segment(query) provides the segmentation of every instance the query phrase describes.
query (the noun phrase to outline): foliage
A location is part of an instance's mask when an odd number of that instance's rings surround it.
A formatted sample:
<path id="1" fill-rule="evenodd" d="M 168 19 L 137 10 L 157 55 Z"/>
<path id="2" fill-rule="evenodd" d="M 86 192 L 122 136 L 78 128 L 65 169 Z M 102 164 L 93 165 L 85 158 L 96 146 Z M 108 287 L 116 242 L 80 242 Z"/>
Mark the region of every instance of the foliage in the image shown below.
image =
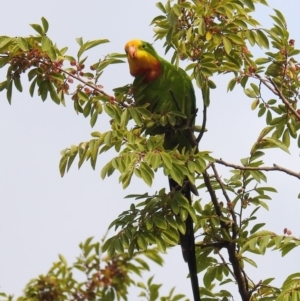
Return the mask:
<path id="1" fill-rule="evenodd" d="M 122 299 L 127 300 L 128 289 L 132 286 L 140 287 L 141 291 L 139 295 L 145 297 L 150 296 L 149 300 L 154 300 L 158 298 L 160 286 L 153 283 L 153 277 L 150 278 L 146 284 L 139 282 L 133 280 L 133 276 L 141 277 L 144 271 L 149 271 L 149 266 L 147 261 L 151 260 L 157 264 L 162 265 L 163 261 L 157 250 L 153 249 L 149 249 L 145 252 L 135 252 L 130 259 L 127 254 L 120 254 L 110 257 L 102 254 L 99 242 L 93 244 L 92 237 L 79 245 L 81 253 L 73 265 L 69 266 L 65 258 L 59 254 L 59 261 L 54 263 L 48 273 L 30 281 L 24 289 L 24 295 L 18 298 L 17 301 L 29 300 L 33 301 L 37 300 L 71 300 L 75 301 L 88 300 L 118 300 Z M 178 300 L 182 298 L 180 295 L 174 295 L 174 290 L 172 290 L 165 300 Z M 13 296 L 8 296 L 2 292 L 0 295 L 1 300 L 13 300 Z M 78 278 L 86 279 L 80 283 L 74 275 L 74 272 Z"/>
<path id="2" fill-rule="evenodd" d="M 130 84 L 114 89 L 114 95 L 106 94 L 98 82 L 105 68 L 111 64 L 123 62 L 124 54 L 113 53 L 91 65 L 89 73 L 84 71 L 87 58 L 83 56 L 87 50 L 109 41 L 104 39 L 84 42 L 78 38 L 79 49 L 76 58 L 67 54 L 67 48 L 59 49 L 46 34 L 48 29 L 48 22 L 42 17 L 42 25 L 31 24 L 37 35 L 28 37 L 0 37 L 0 67 L 7 68 L 7 79 L 0 84 L 0 91 L 6 90 L 7 99 L 11 104 L 13 88 L 22 91 L 21 77 L 23 72 L 29 75 L 31 97 L 36 91 L 44 102 L 48 96 L 56 103 L 65 105 L 65 96 L 70 94 L 76 113 L 89 117 L 92 128 L 101 114 L 107 114 L 110 118 L 110 131 L 104 132 L 93 131 L 91 139 L 63 150 L 59 168 L 62 176 L 68 171 L 78 155 L 78 167 L 88 160 L 95 170 L 98 155 L 113 148 L 117 154 L 101 169 L 101 177 L 105 178 L 117 170 L 120 174 L 119 180 L 125 189 L 130 184 L 133 174 L 150 186 L 158 170 L 162 169 L 165 175 L 173 178 L 181 185 L 186 178 L 197 186 L 202 197 L 190 204 L 180 191 L 166 192 L 163 187 L 155 194 L 130 195 L 136 202 L 132 203 L 129 209 L 121 213 L 111 224 L 117 232 L 103 244 L 102 249 L 109 256 L 106 262 L 108 269 L 116 263 L 125 266 L 125 281 L 121 283 L 112 274 L 109 278 L 109 290 L 98 276 L 100 257 L 95 253 L 86 265 L 82 259 L 73 266 L 86 272 L 88 280 L 83 287 L 72 278 L 71 269 L 62 258 L 53 267 L 48 274 L 30 282 L 20 300 L 40 300 L 41 288 L 51 295 L 50 300 L 70 296 L 75 300 L 94 300 L 95 296 L 110 300 L 122 298 L 126 299 L 127 287 L 132 284 L 127 273 L 139 273 L 146 269 L 144 261 L 137 260 L 136 253 L 149 255 L 149 245 L 156 245 L 160 251 L 165 252 L 167 248 L 178 244 L 179 233 L 185 233 L 185 221 L 190 214 L 194 222 L 197 236 L 196 246 L 198 271 L 203 273 L 203 285 L 200 289 L 201 300 L 231 300 L 232 292 L 220 286 L 235 282 L 242 300 L 300 300 L 299 273 L 288 276 L 280 288 L 269 284 L 275 279 L 251 280 L 245 264 L 256 265 L 250 254 L 264 255 L 267 249 L 278 251 L 284 256 L 299 245 L 300 241 L 287 228 L 282 236 L 266 229 L 264 222 L 256 222 L 258 209 L 267 209 L 271 194 L 277 192 L 275 188 L 264 184 L 267 180 L 266 171 L 282 173 L 300 179 L 300 173 L 277 165 L 265 166 L 263 160 L 269 148 L 277 148 L 287 153 L 294 138 L 300 148 L 300 111 L 298 107 L 300 66 L 296 58 L 300 51 L 294 47 L 294 40 L 290 39 L 286 21 L 280 11 L 275 10 L 271 17 L 275 24 L 269 29 L 263 28 L 253 16 L 256 7 L 267 4 L 265 0 L 219 0 L 185 1 L 179 0 L 156 4 L 162 14 L 153 19 L 155 38 L 164 40 L 166 52 L 173 51 L 172 63 L 178 65 L 181 59 L 190 61 L 187 68 L 203 95 L 203 113 L 201 126 L 196 126 L 198 144 L 206 132 L 207 111 L 211 101 L 210 90 L 217 87 L 214 75 L 231 74 L 232 78 L 228 84 L 228 92 L 241 87 L 247 97 L 252 99 L 251 109 L 256 110 L 259 118 L 264 116 L 266 124 L 249 151 L 249 156 L 240 160 L 240 165 L 212 157 L 209 151 L 199 150 L 165 150 L 163 146 L 164 135 L 145 136 L 145 129 L 157 123 L 163 126 L 171 124 L 175 117 L 170 113 L 164 115 L 152 114 L 146 106 L 139 107 L 135 105 Z M 151 279 L 146 283 L 137 284 L 145 291 L 140 295 L 150 300 L 157 300 L 159 285 L 153 284 Z M 231 174 L 227 179 L 220 176 L 218 171 L 220 166 L 227 167 Z M 160 300 L 178 300 L 184 297 L 171 295 Z M 262 49 L 258 56 L 254 51 L 255 45 Z M 70 62 L 70 67 L 64 69 L 63 62 Z M 79 84 L 74 88 L 69 87 L 75 80 Z M 138 266 L 133 266 L 132 260 L 138 261 Z M 89 293 L 91 286 L 93 295 L 79 295 Z M 90 248 L 100 249 L 97 244 Z M 98 281 L 95 288 L 93 280 Z"/>

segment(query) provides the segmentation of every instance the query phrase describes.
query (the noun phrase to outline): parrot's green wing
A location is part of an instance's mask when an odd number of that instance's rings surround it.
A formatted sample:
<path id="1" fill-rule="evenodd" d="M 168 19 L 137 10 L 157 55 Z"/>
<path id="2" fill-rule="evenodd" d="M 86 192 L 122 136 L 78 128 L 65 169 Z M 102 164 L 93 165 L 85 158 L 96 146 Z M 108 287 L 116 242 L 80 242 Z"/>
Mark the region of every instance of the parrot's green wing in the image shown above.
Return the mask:
<path id="1" fill-rule="evenodd" d="M 155 126 L 147 130 L 147 133 L 151 135 L 158 134 L 165 134 L 165 149 L 172 149 L 177 146 L 180 150 L 184 147 L 188 149 L 192 148 L 191 138 L 191 127 L 195 124 L 196 110 L 196 101 L 194 89 L 190 77 L 180 68 L 178 68 L 161 58 L 159 58 L 161 69 L 161 73 L 159 77 L 152 81 L 147 82 L 143 82 L 143 75 L 136 77 L 133 83 L 133 88 L 135 100 L 137 106 L 149 104 L 148 109 L 152 112 L 157 114 L 160 118 Z"/>

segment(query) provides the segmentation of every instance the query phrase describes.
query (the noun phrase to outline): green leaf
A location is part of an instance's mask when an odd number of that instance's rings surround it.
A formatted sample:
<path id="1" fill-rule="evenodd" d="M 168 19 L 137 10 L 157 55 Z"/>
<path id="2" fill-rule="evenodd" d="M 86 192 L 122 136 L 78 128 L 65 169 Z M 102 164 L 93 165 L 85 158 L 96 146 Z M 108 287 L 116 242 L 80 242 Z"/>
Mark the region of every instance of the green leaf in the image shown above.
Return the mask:
<path id="1" fill-rule="evenodd" d="M 186 232 L 186 225 L 185 221 L 182 221 L 179 216 L 176 216 L 176 221 L 178 230 L 183 234 L 187 233 Z"/>
<path id="2" fill-rule="evenodd" d="M 297 129 L 296 131 L 295 127 L 293 123 L 287 123 L 287 125 L 289 132 L 290 136 L 292 136 L 292 138 L 296 139 L 297 137 Z"/>
<path id="3" fill-rule="evenodd" d="M 52 77 L 51 78 L 56 80 L 60 82 L 63 82 L 65 80 L 64 76 L 60 73 L 54 72 L 52 72 L 48 75 Z"/>
<path id="4" fill-rule="evenodd" d="M 148 245 L 143 235 L 139 233 L 137 236 L 137 243 L 139 247 L 143 250 L 146 250 L 147 249 L 147 245 Z"/>
<path id="5" fill-rule="evenodd" d="M 227 87 L 227 91 L 232 91 L 233 90 L 235 86 L 237 81 L 236 78 L 234 78 L 230 80 Z"/>
<path id="6" fill-rule="evenodd" d="M 165 152 L 161 152 L 160 154 L 163 162 L 165 166 L 169 169 L 173 168 L 172 167 L 172 160 L 169 154 Z"/>
<path id="7" fill-rule="evenodd" d="M 0 42 L 0 47 L 1 51 L 6 50 L 9 45 L 10 44 L 15 41 L 14 38 L 6 37 Z"/>
<path id="8" fill-rule="evenodd" d="M 133 119 L 138 126 L 142 126 L 143 125 L 143 121 L 139 113 L 136 109 L 137 108 L 131 107 L 130 106 L 129 111 Z"/>
<path id="9" fill-rule="evenodd" d="M 47 32 L 49 28 L 49 24 L 47 20 L 43 17 L 41 19 L 44 31 L 44 33 L 48 33 Z"/>
<path id="10" fill-rule="evenodd" d="M 41 41 L 42 49 L 45 53 L 46 52 L 52 47 L 52 42 L 47 36 L 43 36 L 42 40 Z"/>
<path id="11" fill-rule="evenodd" d="M 176 216 L 179 212 L 179 204 L 175 201 L 171 201 L 171 208 L 175 215 L 176 213 Z"/>
<path id="12" fill-rule="evenodd" d="M 83 110 L 83 114 L 85 118 L 86 117 L 90 114 L 91 108 L 91 103 L 89 102 L 87 102 Z"/>
<path id="13" fill-rule="evenodd" d="M 258 66 L 259 65 L 265 64 L 271 62 L 271 59 L 269 58 L 259 58 L 255 60 L 255 62 Z"/>
<path id="14" fill-rule="evenodd" d="M 259 99 L 255 99 L 252 103 L 251 105 L 251 109 L 254 110 L 256 109 L 260 102 L 259 103 Z"/>
<path id="15" fill-rule="evenodd" d="M 257 96 L 261 95 L 260 94 L 259 87 L 253 83 L 250 83 L 250 85 Z"/>
<path id="16" fill-rule="evenodd" d="M 286 21 L 282 13 L 280 13 L 282 12 L 276 9 L 274 9 L 275 12 L 277 16 L 284 26 L 285 28 L 286 26 Z"/>
<path id="17" fill-rule="evenodd" d="M 232 45 L 229 39 L 227 39 L 224 35 L 222 39 L 224 47 L 224 48 L 227 54 L 229 55 L 232 49 Z"/>
<path id="18" fill-rule="evenodd" d="M 270 110 L 267 110 L 266 119 L 266 123 L 269 125 L 272 121 L 272 114 Z"/>
<path id="19" fill-rule="evenodd" d="M 22 49 L 23 51 L 27 51 L 29 50 L 28 46 L 28 42 L 23 38 L 22 37 L 18 37 L 17 39 L 17 43 L 21 50 Z"/>
<path id="20" fill-rule="evenodd" d="M 205 22 L 203 18 L 200 18 L 198 28 L 198 32 L 200 36 L 204 36 L 206 33 Z"/>
<path id="21" fill-rule="evenodd" d="M 260 108 L 258 112 L 258 117 L 260 117 L 264 115 L 266 111 L 266 107 L 264 106 Z"/>
<path id="22" fill-rule="evenodd" d="M 267 37 L 262 30 L 258 30 L 256 31 L 258 40 L 258 45 L 263 47 L 267 49 L 269 48 L 269 42 Z"/>
<path id="23" fill-rule="evenodd" d="M 266 224 L 264 223 L 261 223 L 254 225 L 250 232 L 251 235 L 257 231 Z"/>
<path id="24" fill-rule="evenodd" d="M 77 94 L 79 99 L 80 99 L 87 102 L 88 100 L 89 102 L 89 96 L 85 93 L 81 91 L 78 91 Z"/>
<path id="25" fill-rule="evenodd" d="M 287 146 L 279 140 L 275 139 L 276 138 L 267 137 L 263 139 L 269 142 L 275 146 L 276 146 L 283 150 L 289 154 L 290 154 L 290 153 Z"/>
<path id="26" fill-rule="evenodd" d="M 76 41 L 79 45 L 80 46 L 84 45 L 83 44 L 83 40 L 81 36 L 80 38 L 76 38 Z"/>
<path id="27" fill-rule="evenodd" d="M 29 94 L 30 92 L 31 97 L 33 97 L 35 88 L 37 82 L 37 78 L 35 78 L 32 82 L 29 89 Z"/>
<path id="28" fill-rule="evenodd" d="M 294 244 L 289 244 L 285 246 L 282 248 L 282 254 L 281 252 L 282 257 L 283 257 L 288 254 L 291 250 L 295 248 L 297 246 Z"/>
<path id="29" fill-rule="evenodd" d="M 271 236 L 267 235 L 263 237 L 259 240 L 259 247 L 261 254 L 264 254 L 265 252 L 270 239 L 270 237 Z"/>
<path id="30" fill-rule="evenodd" d="M 7 94 L 7 99 L 9 103 L 10 104 L 11 104 L 12 96 L 12 89 L 13 85 L 12 87 L 13 82 L 14 81 L 10 80 L 9 81 L 7 84 L 7 92 L 6 96 Z"/>
<path id="31" fill-rule="evenodd" d="M 36 24 L 30 24 L 31 27 L 42 36 L 45 34 L 44 30 L 43 29 L 40 25 Z"/>
<path id="32" fill-rule="evenodd" d="M 143 161 L 140 165 L 139 169 L 141 173 L 141 177 L 145 182 L 146 184 L 150 186 L 152 185 L 152 181 L 154 177 L 153 171 L 152 171 Z"/>
<path id="33" fill-rule="evenodd" d="M 248 6 L 248 8 L 252 11 L 256 10 L 255 9 L 255 7 L 252 0 L 242 0 L 243 3 L 247 6 Z"/>
<path id="34" fill-rule="evenodd" d="M 207 289 L 211 288 L 211 285 L 214 280 L 215 280 L 216 274 L 216 268 L 214 267 L 209 267 L 206 272 L 203 278 L 203 282 L 205 286 Z"/>
<path id="35" fill-rule="evenodd" d="M 159 3 L 156 3 L 156 5 L 165 15 L 166 13 L 166 11 L 164 6 L 161 2 L 157 2 Z"/>
<path id="36" fill-rule="evenodd" d="M 68 157 L 69 156 L 65 155 L 60 159 L 59 168 L 59 169 L 61 177 L 63 177 L 65 173 L 68 159 Z"/>
<path id="37" fill-rule="evenodd" d="M 99 115 L 97 111 L 95 111 L 92 116 L 90 120 L 90 123 L 91 127 L 95 127 L 94 126 L 97 120 L 98 116 Z"/>
<path id="38" fill-rule="evenodd" d="M 155 152 L 151 158 L 151 162 L 150 160 L 151 165 L 154 170 L 158 168 L 161 165 L 162 161 L 161 163 L 161 158 L 160 154 Z"/>
<path id="39" fill-rule="evenodd" d="M 161 234 L 162 238 L 166 241 L 167 244 L 172 245 L 178 245 L 178 243 L 179 237 L 178 232 L 173 229 L 168 229 L 167 231 L 163 231 Z"/>
<path id="40" fill-rule="evenodd" d="M 77 55 L 79 60 L 81 56 L 85 51 L 90 49 L 94 47 L 104 43 L 108 43 L 110 41 L 106 39 L 92 40 L 94 41 L 87 41 L 86 43 L 82 43 L 82 38 L 81 38 L 76 42 L 81 42 L 79 43 L 81 47 L 80 48 Z"/>
<path id="41" fill-rule="evenodd" d="M 20 77 L 15 77 L 13 81 L 14 81 L 14 84 L 18 91 L 21 92 L 22 92 L 23 89 L 22 86 L 20 79 Z"/>
<path id="42" fill-rule="evenodd" d="M 244 257 L 242 257 L 242 259 L 250 264 L 255 267 L 257 267 L 257 264 L 251 259 Z"/>
<path id="43" fill-rule="evenodd" d="M 228 39 L 229 39 L 233 42 L 239 45 L 243 45 L 244 43 L 243 39 L 241 38 L 237 35 L 231 34 L 229 34 L 227 35 Z"/>
<path id="44" fill-rule="evenodd" d="M 182 185 L 183 179 L 184 176 L 181 173 L 178 169 L 173 168 L 170 170 L 170 174 L 171 178 L 173 178 L 175 181 L 176 182 L 180 185 Z"/>
<path id="45" fill-rule="evenodd" d="M 7 88 L 7 80 L 5 81 L 0 83 L 0 91 L 2 91 Z"/>
<path id="46" fill-rule="evenodd" d="M 284 144 L 288 149 L 290 145 L 290 134 L 288 129 L 287 128 L 284 132 L 282 139 L 283 144 Z"/>
<path id="47" fill-rule="evenodd" d="M 155 239 L 157 246 L 160 251 L 164 253 L 166 252 L 166 245 L 164 241 L 161 237 L 157 236 L 156 235 Z"/>
<path id="48" fill-rule="evenodd" d="M 153 215 L 153 221 L 155 225 L 159 228 L 164 230 L 167 229 L 167 224 L 164 218 L 158 215 Z"/>
<path id="49" fill-rule="evenodd" d="M 244 92 L 248 97 L 253 98 L 257 98 L 257 95 L 253 89 L 247 88 L 248 89 L 244 89 Z"/>

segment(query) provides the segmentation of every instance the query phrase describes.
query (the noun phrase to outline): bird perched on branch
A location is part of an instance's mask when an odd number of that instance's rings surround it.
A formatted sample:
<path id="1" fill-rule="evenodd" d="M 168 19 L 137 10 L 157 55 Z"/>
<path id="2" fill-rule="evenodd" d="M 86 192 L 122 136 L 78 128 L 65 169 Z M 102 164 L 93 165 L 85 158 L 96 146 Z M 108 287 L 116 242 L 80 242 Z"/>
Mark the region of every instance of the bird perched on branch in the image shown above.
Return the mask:
<path id="1" fill-rule="evenodd" d="M 163 147 L 167 150 L 173 150 L 176 146 L 180 152 L 182 149 L 189 150 L 196 146 L 192 128 L 195 123 L 196 111 L 196 101 L 194 89 L 190 78 L 183 69 L 178 68 L 159 56 L 151 44 L 140 40 L 130 40 L 125 46 L 130 71 L 131 75 L 135 77 L 133 84 L 133 92 L 136 105 L 139 106 L 146 104 L 150 104 L 147 109 L 160 117 L 157 123 L 145 131 L 150 135 L 164 134 L 165 138 Z M 180 242 L 184 259 L 188 264 L 191 280 L 194 298 L 195 301 L 200 301 L 197 273 L 197 267 L 195 253 L 195 243 L 193 227 L 193 222 L 189 214 L 186 220 L 186 230 L 185 234 L 180 234 Z M 191 190 L 197 194 L 192 184 L 187 181 L 180 185 L 173 179 L 169 177 L 169 182 L 171 191 L 181 191 L 191 204 Z"/>

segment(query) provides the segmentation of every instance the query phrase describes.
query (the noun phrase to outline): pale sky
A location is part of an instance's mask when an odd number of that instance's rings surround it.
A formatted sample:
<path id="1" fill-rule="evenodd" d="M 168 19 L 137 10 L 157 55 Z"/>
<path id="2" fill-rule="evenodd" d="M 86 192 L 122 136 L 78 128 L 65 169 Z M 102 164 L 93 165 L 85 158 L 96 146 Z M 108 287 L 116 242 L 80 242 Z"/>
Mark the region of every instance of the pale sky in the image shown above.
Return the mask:
<path id="1" fill-rule="evenodd" d="M 123 197 L 131 193 L 144 193 L 150 189 L 139 179 L 132 181 L 132 186 L 124 191 L 118 181 L 117 171 L 110 179 L 100 180 L 100 169 L 116 153 L 112 152 L 99 156 L 95 172 L 87 162 L 78 172 L 76 160 L 68 173 L 61 179 L 58 168 L 60 151 L 67 147 L 90 139 L 90 133 L 95 130 L 103 131 L 107 129 L 106 121 L 99 119 L 92 130 L 88 119 L 76 114 L 72 107 L 72 101 L 67 98 L 67 107 L 58 106 L 48 98 L 44 103 L 36 96 L 31 98 L 28 92 L 27 76 L 24 75 L 24 93 L 13 92 L 12 106 L 7 103 L 5 93 L 0 93 L 0 129 L 1 145 L 0 168 L 0 291 L 18 296 L 30 279 L 46 273 L 59 254 L 63 254 L 71 264 L 79 254 L 78 244 L 92 235 L 99 240 L 105 233 L 109 223 L 130 206 L 131 201 Z M 50 22 L 49 37 L 60 47 L 69 46 L 68 54 L 75 56 L 78 49 L 75 38 L 83 36 L 84 40 L 107 38 L 112 42 L 88 51 L 90 65 L 109 52 L 122 52 L 127 41 L 134 37 L 153 42 L 153 32 L 149 24 L 160 12 L 154 4 L 158 1 L 122 0 L 51 1 L 43 3 L 37 0 L 15 0 L 12 7 L 8 2 L 1 5 L 2 14 L 0 20 L 1 35 L 24 36 L 35 34 L 29 23 L 39 23 L 42 16 Z M 199 148 L 213 151 L 213 156 L 238 164 L 240 159 L 249 155 L 249 151 L 265 122 L 257 117 L 257 113 L 250 110 L 252 100 L 244 95 L 239 87 L 232 93 L 226 93 L 227 82 L 231 77 L 224 78 L 220 76 L 216 78 L 218 89 L 212 94 L 208 117 L 208 132 Z M 279 173 L 268 173 L 268 185 L 275 185 L 279 191 L 269 203 L 270 212 L 260 210 L 261 222 L 267 222 L 267 228 L 283 235 L 283 228 L 288 227 L 298 238 L 300 233 L 298 220 L 299 212 L 299 181 Z M 163 269 L 154 265 L 149 275 L 155 274 L 155 281 L 164 284 L 164 293 L 176 285 L 176 292 L 192 296 L 186 266 L 182 259 L 180 248 L 176 247 L 165 256 L 166 263 Z M 268 258 L 259 257 L 259 269 L 250 268 L 250 277 L 256 282 L 264 278 L 278 276 L 278 285 L 289 273 L 300 272 L 295 263 L 299 261 L 299 250 L 295 249 L 282 260 L 279 253 L 272 252 Z M 298 23 L 300 7 L 299 1 L 273 1 L 272 6 L 281 10 L 286 17 L 292 38 L 296 40 L 296 47 L 299 47 L 300 36 Z M 132 82 L 126 63 L 109 67 L 100 81 L 109 94 L 113 88 Z M 266 163 L 270 165 L 274 163 L 299 171 L 300 167 L 299 149 L 291 147 L 291 156 L 277 150 L 267 151 Z M 257 15 L 265 24 L 271 24 L 270 9 L 263 8 Z M 168 182 L 160 174 L 150 190 L 154 192 Z M 161 42 L 155 42 L 155 46 L 160 55 L 164 55 Z M 5 73 L 0 71 L 0 82 L 5 80 Z M 222 176 L 229 177 L 229 172 L 222 169 Z M 138 299 L 133 292 L 132 300 Z M 204 194 L 203 199 L 209 198 Z"/>

